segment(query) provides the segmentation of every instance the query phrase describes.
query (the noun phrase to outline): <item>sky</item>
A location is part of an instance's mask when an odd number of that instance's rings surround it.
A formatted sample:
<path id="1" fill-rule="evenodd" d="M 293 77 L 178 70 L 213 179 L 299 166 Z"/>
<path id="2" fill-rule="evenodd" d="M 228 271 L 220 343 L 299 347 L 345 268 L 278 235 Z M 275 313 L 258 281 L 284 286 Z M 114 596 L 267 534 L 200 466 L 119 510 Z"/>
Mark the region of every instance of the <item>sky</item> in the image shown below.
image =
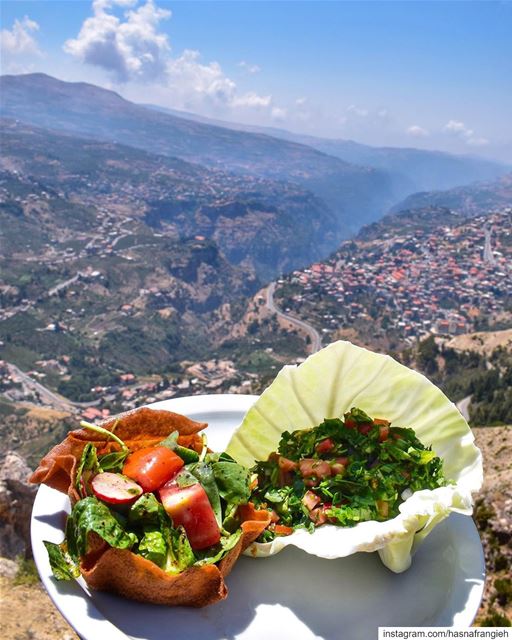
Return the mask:
<path id="1" fill-rule="evenodd" d="M 399 2 L 280 1 L 55 0 L 1 1 L 1 73 L 44 72 L 64 80 L 90 82 L 116 91 L 130 100 L 192 112 L 219 119 L 287 129 L 316 136 L 348 139 L 379 146 L 407 146 L 489 157 L 512 163 L 512 2 L 414 1 Z"/>

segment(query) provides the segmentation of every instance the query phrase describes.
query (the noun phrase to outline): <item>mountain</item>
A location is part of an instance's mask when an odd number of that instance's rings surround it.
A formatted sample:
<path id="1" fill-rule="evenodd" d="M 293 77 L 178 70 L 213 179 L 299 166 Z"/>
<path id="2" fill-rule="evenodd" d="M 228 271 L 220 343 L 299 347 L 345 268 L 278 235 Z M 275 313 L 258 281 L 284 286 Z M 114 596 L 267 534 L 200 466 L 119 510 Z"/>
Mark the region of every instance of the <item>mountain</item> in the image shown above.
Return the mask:
<path id="1" fill-rule="evenodd" d="M 49 240 L 62 241 L 80 231 L 90 238 L 97 234 L 96 209 L 111 211 L 117 219 L 117 228 L 126 238 L 151 235 L 155 233 L 184 238 L 200 235 L 213 240 L 232 265 L 242 264 L 248 273 L 254 270 L 264 280 L 325 255 L 335 240 L 336 221 L 331 211 L 311 193 L 296 185 L 258 177 L 233 174 L 210 169 L 178 159 L 152 154 L 132 147 L 53 132 L 4 118 L 2 122 L 2 155 L 0 165 L 6 172 L 0 214 L 7 253 L 30 239 L 35 250 Z M 46 194 L 43 207 L 34 208 L 30 215 L 22 210 L 19 199 L 28 197 L 34 187 L 32 183 L 39 183 Z M 28 186 L 23 186 L 23 177 L 30 178 Z"/>
<path id="2" fill-rule="evenodd" d="M 395 236 L 405 236 L 417 233 L 433 233 L 436 228 L 460 225 L 465 221 L 465 217 L 460 214 L 452 212 L 449 208 L 438 206 L 426 206 L 410 209 L 404 209 L 393 213 L 389 213 L 378 221 L 364 227 L 357 234 L 356 239 L 362 241 L 379 241 L 386 240 Z"/>
<path id="3" fill-rule="evenodd" d="M 401 198 L 413 192 L 441 189 L 446 189 L 476 181 L 491 180 L 500 176 L 509 171 L 510 167 L 500 163 L 480 158 L 456 155 L 443 152 L 410 148 L 388 147 L 375 147 L 343 139 L 330 139 L 295 133 L 279 128 L 256 126 L 215 120 L 185 112 L 148 105 L 154 109 L 208 124 L 227 127 L 239 131 L 248 131 L 267 135 L 305 145 L 350 163 L 374 168 L 386 171 L 391 177 L 395 194 L 401 194 Z"/>
<path id="4" fill-rule="evenodd" d="M 469 217 L 480 215 L 494 210 L 498 210 L 508 207 L 512 207 L 512 173 L 508 173 L 496 180 L 489 182 L 479 182 L 443 191 L 435 191 L 415 193 L 393 206 L 390 212 L 397 212 L 402 210 L 421 209 L 428 207 L 445 207 L 458 214 Z"/>
<path id="5" fill-rule="evenodd" d="M 111 142 L 118 142 L 156 154 L 176 157 L 212 168 L 270 179 L 291 182 L 311 191 L 331 208 L 337 219 L 337 239 L 347 237 L 365 223 L 375 220 L 400 197 L 393 189 L 393 181 L 387 172 L 373 168 L 356 166 L 302 144 L 284 140 L 264 134 L 233 130 L 187 119 L 134 104 L 115 93 L 89 84 L 64 82 L 43 74 L 15 75 L 0 77 L 1 114 L 37 126 Z"/>

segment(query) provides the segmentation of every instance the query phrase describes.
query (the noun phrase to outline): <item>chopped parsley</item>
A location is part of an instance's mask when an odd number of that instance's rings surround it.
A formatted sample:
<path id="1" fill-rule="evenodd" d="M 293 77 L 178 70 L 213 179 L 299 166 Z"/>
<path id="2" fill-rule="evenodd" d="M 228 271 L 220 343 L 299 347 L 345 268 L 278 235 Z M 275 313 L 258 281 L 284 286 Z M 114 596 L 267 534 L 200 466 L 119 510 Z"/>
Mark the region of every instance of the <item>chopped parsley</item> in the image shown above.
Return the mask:
<path id="1" fill-rule="evenodd" d="M 305 528 L 311 531 L 317 526 L 328 523 L 346 527 L 353 526 L 362 521 L 373 520 L 381 521 L 393 518 L 399 513 L 399 505 L 413 492 L 424 489 L 432 489 L 446 485 L 441 460 L 432 450 L 421 443 L 412 429 L 391 426 L 387 420 L 372 418 L 359 408 L 353 408 L 340 419 L 327 419 L 315 428 L 283 433 L 277 452 L 270 455 L 267 461 L 259 461 L 252 470 L 257 476 L 257 485 L 253 491 L 252 499 L 256 507 L 268 509 L 273 512 L 273 522 L 257 540 L 264 543 L 273 540 L 276 535 L 286 535 L 298 528 Z"/>

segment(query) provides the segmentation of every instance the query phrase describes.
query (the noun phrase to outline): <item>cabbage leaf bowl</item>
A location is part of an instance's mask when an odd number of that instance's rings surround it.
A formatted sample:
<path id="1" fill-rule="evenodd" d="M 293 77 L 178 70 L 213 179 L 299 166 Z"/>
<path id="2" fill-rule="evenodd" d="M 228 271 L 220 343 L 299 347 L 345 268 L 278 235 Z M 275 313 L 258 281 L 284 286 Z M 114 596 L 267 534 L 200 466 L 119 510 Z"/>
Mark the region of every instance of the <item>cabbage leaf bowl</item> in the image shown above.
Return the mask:
<path id="1" fill-rule="evenodd" d="M 279 553 L 286 545 L 293 545 L 311 554 L 330 559 L 348 556 L 357 552 L 378 552 L 385 566 L 398 574 L 410 566 L 413 553 L 434 527 L 453 511 L 471 516 L 473 504 L 472 494 L 479 490 L 483 480 L 482 457 L 469 426 L 454 404 L 427 378 L 399 363 L 389 356 L 378 354 L 344 341 L 337 341 L 310 356 L 301 365 L 286 365 L 249 410 L 230 441 L 226 451 L 240 463 L 251 466 L 258 460 L 266 460 L 270 453 L 277 450 L 282 432 L 315 427 L 325 419 L 341 417 L 352 407 L 359 407 L 370 415 L 390 420 L 393 426 L 412 428 L 424 445 L 429 446 L 442 458 L 445 478 L 449 481 L 448 486 L 415 492 L 399 506 L 399 516 L 384 522 L 370 521 L 347 527 L 325 524 L 311 533 L 304 529 L 266 543 L 253 543 L 245 553 L 259 558 Z"/>

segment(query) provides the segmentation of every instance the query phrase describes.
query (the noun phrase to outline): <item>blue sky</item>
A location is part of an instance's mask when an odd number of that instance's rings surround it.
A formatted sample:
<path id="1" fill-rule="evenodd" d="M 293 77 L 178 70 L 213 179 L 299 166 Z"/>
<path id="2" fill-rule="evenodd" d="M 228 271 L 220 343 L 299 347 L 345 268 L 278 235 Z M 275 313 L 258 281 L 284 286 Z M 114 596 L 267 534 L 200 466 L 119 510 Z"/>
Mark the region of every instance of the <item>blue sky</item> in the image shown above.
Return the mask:
<path id="1" fill-rule="evenodd" d="M 320 136 L 348 138 L 375 145 L 414 146 L 512 160 L 512 2 L 296 2 L 211 2 L 148 0 L 28 1 L 2 1 L 2 73 L 42 71 L 66 80 L 85 80 L 116 90 L 130 99 L 196 112 L 216 118 L 279 127 Z"/>

